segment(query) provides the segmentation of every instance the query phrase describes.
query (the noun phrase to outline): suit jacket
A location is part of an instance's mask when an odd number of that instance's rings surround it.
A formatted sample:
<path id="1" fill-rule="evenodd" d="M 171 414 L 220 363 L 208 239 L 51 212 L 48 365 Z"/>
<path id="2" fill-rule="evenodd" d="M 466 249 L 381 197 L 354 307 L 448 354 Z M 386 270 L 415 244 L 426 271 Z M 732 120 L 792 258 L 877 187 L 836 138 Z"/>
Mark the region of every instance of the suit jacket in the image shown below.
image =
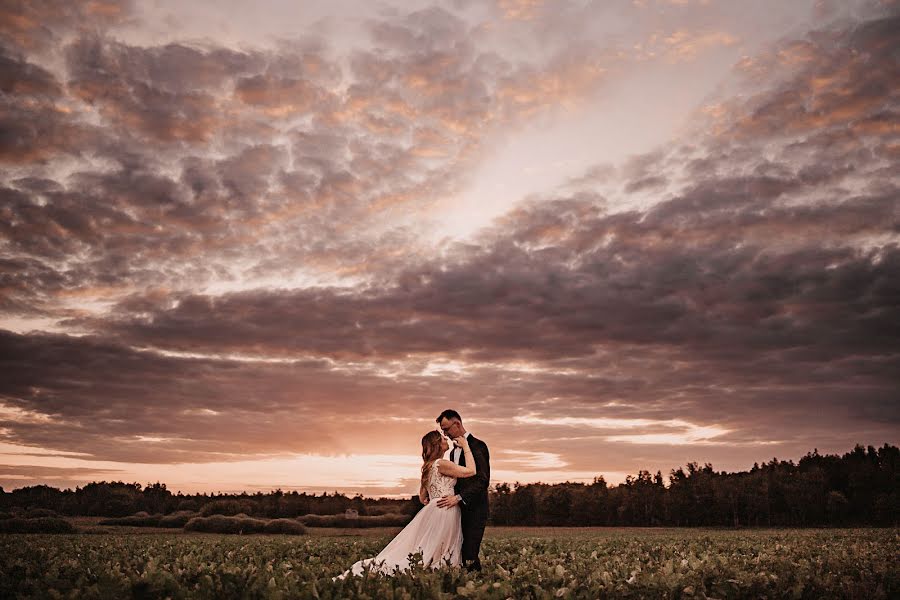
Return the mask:
<path id="1" fill-rule="evenodd" d="M 488 491 L 490 476 L 489 451 L 487 445 L 481 440 L 469 435 L 468 440 L 476 468 L 476 476 L 458 479 L 454 491 L 461 496 L 463 503 L 462 510 L 470 510 L 487 515 L 488 511 Z M 460 466 L 466 466 L 465 454 L 463 452 L 460 457 Z"/>

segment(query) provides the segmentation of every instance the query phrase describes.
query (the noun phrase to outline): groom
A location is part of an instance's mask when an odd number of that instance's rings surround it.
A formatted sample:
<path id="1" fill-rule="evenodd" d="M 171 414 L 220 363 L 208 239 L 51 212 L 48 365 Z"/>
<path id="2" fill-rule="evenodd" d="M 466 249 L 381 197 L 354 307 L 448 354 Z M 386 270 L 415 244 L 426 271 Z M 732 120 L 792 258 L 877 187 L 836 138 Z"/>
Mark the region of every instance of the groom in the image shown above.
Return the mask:
<path id="1" fill-rule="evenodd" d="M 445 496 L 436 502 L 438 507 L 447 508 L 460 504 L 461 508 L 461 521 L 463 540 L 461 553 L 463 562 L 469 570 L 481 571 L 481 564 L 479 558 L 480 547 L 488 515 L 488 489 L 490 476 L 489 453 L 487 445 L 467 432 L 462 423 L 462 419 L 457 411 L 448 409 L 443 411 L 436 420 L 444 434 L 451 439 L 464 435 L 467 439 L 476 465 L 476 476 L 457 480 L 454 496 Z M 449 459 L 461 466 L 466 466 L 465 459 L 461 448 L 454 446 Z"/>

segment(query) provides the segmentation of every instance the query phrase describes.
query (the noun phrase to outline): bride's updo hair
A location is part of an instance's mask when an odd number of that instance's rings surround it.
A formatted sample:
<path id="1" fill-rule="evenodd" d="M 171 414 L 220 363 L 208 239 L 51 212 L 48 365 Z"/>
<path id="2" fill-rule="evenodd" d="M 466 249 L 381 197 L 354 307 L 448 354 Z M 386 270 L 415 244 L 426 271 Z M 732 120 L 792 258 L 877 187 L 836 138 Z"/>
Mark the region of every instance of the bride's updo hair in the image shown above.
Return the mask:
<path id="1" fill-rule="evenodd" d="M 442 436 L 440 432 L 434 430 L 427 433 L 422 439 L 422 455 L 424 463 L 422 469 L 421 483 L 427 488 L 427 478 L 435 461 L 442 456 L 441 445 Z"/>

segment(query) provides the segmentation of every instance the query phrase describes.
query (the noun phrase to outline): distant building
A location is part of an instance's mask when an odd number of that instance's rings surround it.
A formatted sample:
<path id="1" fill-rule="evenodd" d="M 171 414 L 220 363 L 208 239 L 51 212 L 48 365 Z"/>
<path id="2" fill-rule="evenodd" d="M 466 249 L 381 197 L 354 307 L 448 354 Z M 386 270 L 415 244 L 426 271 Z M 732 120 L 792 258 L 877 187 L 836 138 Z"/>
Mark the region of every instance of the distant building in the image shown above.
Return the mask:
<path id="1" fill-rule="evenodd" d="M 346 509 L 345 514 L 345 518 L 350 519 L 358 519 L 359 515 L 358 510 L 354 509 L 350 508 L 352 509 Z"/>

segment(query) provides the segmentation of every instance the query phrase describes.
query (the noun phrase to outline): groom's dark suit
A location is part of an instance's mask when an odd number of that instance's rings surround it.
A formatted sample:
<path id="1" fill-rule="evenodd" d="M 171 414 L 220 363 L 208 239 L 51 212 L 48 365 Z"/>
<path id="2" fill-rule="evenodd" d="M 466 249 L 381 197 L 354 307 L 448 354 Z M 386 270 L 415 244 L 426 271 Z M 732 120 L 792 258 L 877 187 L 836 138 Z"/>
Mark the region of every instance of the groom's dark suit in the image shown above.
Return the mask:
<path id="1" fill-rule="evenodd" d="M 488 498 L 488 489 L 490 477 L 489 451 L 487 445 L 482 441 L 469 434 L 468 441 L 476 467 L 476 476 L 458 479 L 454 490 L 462 499 L 460 504 L 463 541 L 461 553 L 462 559 L 471 569 L 480 570 L 481 566 L 479 558 L 480 547 L 489 513 Z M 459 449 L 451 455 L 459 465 L 466 466 L 464 453 Z"/>

